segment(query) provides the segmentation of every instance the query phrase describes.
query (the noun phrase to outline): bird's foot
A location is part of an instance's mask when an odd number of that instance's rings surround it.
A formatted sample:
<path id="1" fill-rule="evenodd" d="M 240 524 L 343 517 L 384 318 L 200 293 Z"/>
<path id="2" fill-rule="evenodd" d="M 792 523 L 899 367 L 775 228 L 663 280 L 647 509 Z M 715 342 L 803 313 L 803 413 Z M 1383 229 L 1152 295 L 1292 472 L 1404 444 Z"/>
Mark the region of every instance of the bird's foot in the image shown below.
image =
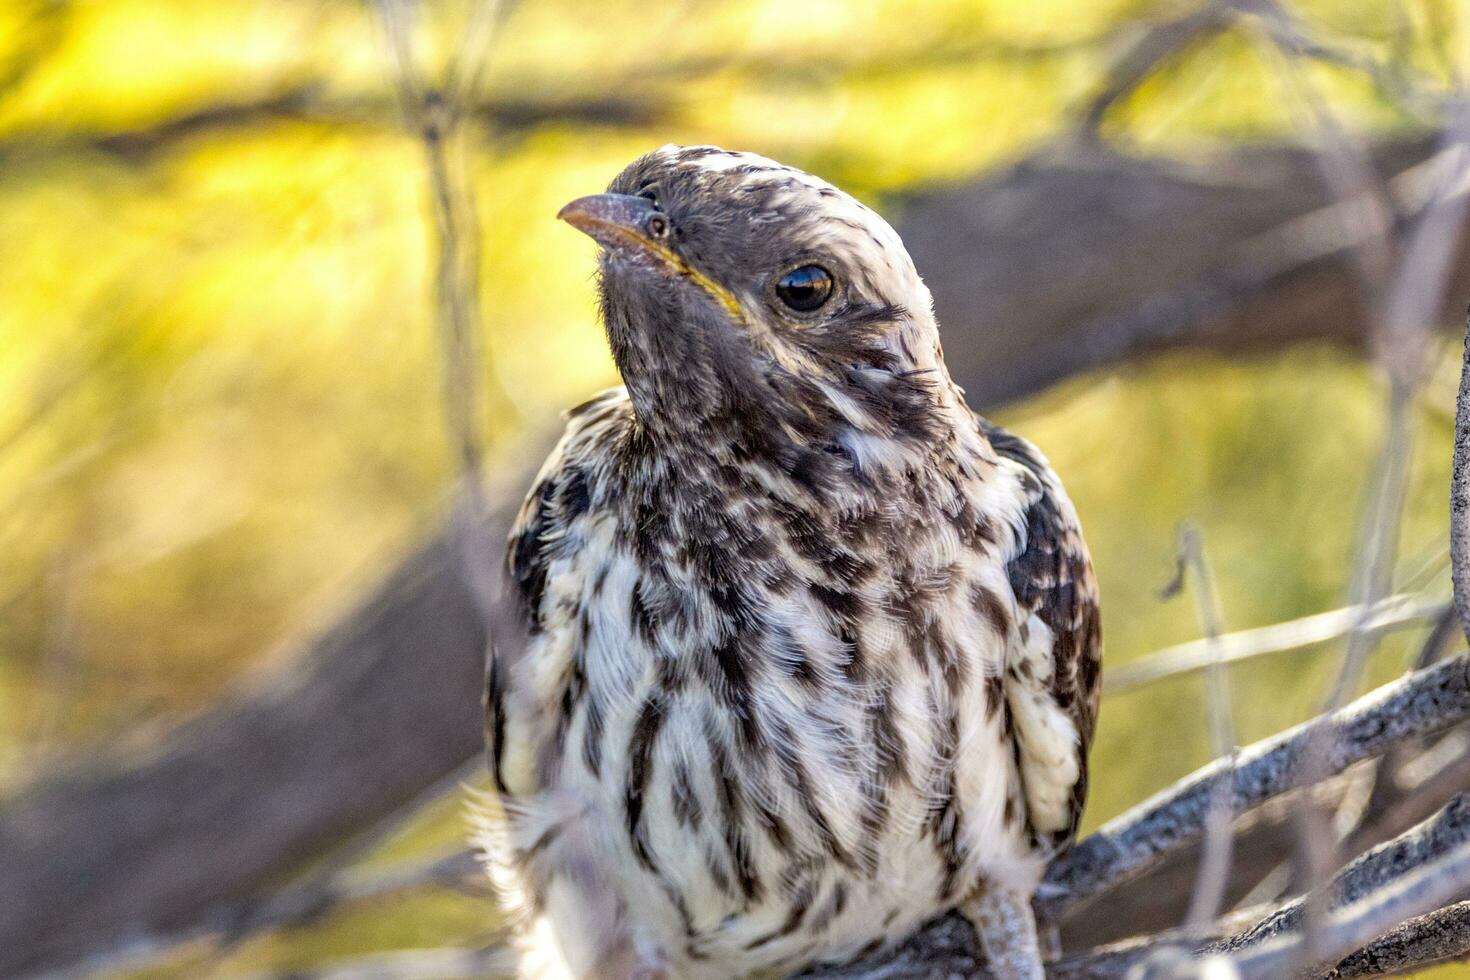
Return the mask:
<path id="1" fill-rule="evenodd" d="M 1045 980 L 1038 936 L 1029 896 L 994 886 L 988 886 L 962 906 L 962 912 L 972 923 L 984 949 L 989 967 L 998 980 Z"/>

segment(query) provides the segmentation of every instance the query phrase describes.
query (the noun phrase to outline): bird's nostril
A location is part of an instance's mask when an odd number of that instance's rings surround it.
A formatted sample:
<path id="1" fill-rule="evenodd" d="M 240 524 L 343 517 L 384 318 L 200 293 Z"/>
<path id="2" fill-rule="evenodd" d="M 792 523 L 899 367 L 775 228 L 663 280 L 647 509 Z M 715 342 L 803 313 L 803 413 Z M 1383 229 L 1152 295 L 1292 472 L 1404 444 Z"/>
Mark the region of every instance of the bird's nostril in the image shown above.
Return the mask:
<path id="1" fill-rule="evenodd" d="M 663 238 L 667 236 L 669 231 L 669 224 L 667 219 L 661 215 L 655 214 L 649 217 L 646 223 L 646 229 L 651 238 Z"/>

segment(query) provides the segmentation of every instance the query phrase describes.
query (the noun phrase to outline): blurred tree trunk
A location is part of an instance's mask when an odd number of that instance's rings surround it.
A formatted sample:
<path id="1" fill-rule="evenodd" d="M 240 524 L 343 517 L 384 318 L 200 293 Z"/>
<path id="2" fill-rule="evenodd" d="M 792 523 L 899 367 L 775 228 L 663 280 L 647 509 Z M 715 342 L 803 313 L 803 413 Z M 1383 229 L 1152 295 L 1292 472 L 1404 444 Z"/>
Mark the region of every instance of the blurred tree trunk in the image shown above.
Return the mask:
<path id="1" fill-rule="evenodd" d="M 479 752 L 485 623 L 460 573 L 453 537 L 444 531 L 407 558 L 362 605 L 306 647 L 294 667 L 174 730 L 143 755 L 103 750 L 11 797 L 0 812 L 0 976 L 60 965 L 150 934 L 219 926 L 228 909 L 349 834 L 376 822 Z M 1001 173 L 963 186 L 919 191 L 895 203 L 900 231 L 934 292 L 951 369 L 979 407 L 1023 396 L 1071 374 L 1172 346 L 1268 351 L 1315 337 L 1362 344 L 1369 329 L 1348 233 L 1308 235 L 1302 219 L 1332 204 L 1312 152 L 1264 145 L 1185 167 L 1121 156 L 1091 145 L 1049 148 Z M 1432 152 L 1430 139 L 1408 139 L 1377 144 L 1371 151 L 1385 179 L 1408 169 Z M 495 503 L 494 538 L 502 540 L 516 502 L 514 494 Z M 1460 256 L 1451 295 L 1462 294 L 1470 273 Z"/>
<path id="2" fill-rule="evenodd" d="M 291 670 L 179 727 L 146 754 L 83 759 L 8 802 L 0 817 L 0 975 L 13 976 L 154 933 L 218 925 L 222 902 L 257 888 L 405 803 L 481 748 L 480 696 L 485 637 L 474 602 L 461 580 L 449 536 L 440 534 L 403 562 L 367 601 L 321 637 Z"/>
<path id="3" fill-rule="evenodd" d="M 1318 338 L 1358 346 L 1366 341 L 1374 311 L 1351 255 L 1362 220 L 1324 186 L 1321 155 L 1302 148 L 1262 145 L 1219 155 L 1189 165 L 1128 157 L 1091 144 L 1051 147 L 972 184 L 914 192 L 889 209 L 918 268 L 933 292 L 950 369 L 979 410 L 1026 396 L 1073 374 L 1170 348 L 1193 347 L 1229 352 L 1271 351 Z M 1387 194 L 1389 180 L 1399 176 L 1398 197 L 1413 196 L 1413 167 L 1433 154 L 1434 140 L 1427 138 L 1380 142 L 1368 148 Z M 1470 282 L 1470 261 L 1461 255 L 1452 295 Z M 1462 315 L 1458 308 L 1444 311 L 1446 324 Z M 1400 223 L 1413 214 L 1401 205 Z"/>

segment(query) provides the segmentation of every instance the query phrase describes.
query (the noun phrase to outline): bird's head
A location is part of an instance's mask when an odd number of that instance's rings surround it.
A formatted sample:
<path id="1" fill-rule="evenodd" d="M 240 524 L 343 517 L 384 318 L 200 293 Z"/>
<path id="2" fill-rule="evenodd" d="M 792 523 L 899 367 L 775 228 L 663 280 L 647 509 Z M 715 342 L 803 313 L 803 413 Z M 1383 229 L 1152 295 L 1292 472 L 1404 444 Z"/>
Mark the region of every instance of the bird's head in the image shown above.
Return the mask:
<path id="1" fill-rule="evenodd" d="M 897 234 L 879 215 L 824 181 L 758 156 L 713 148 L 666 146 L 632 163 L 611 183 L 608 193 L 575 199 L 559 215 L 602 245 L 600 298 L 612 351 L 640 418 L 655 431 L 693 431 L 723 419 L 809 441 L 856 443 L 865 438 L 920 439 L 932 434 L 950 382 L 945 374 L 929 294 Z"/>

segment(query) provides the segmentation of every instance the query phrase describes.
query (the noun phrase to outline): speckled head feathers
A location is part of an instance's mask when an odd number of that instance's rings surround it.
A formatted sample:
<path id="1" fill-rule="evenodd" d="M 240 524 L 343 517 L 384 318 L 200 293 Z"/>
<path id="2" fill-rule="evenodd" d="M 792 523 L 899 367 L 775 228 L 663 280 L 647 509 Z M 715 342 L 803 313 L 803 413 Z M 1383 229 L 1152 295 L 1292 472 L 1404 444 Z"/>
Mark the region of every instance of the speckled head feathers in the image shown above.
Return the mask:
<path id="1" fill-rule="evenodd" d="M 653 425 L 706 422 L 716 416 L 893 414 L 891 401 L 903 403 L 905 415 L 933 401 L 945 378 L 929 294 L 894 229 L 877 213 L 823 180 L 760 156 L 706 146 L 682 147 L 670 145 L 637 159 L 612 181 L 607 194 L 572 202 L 562 216 L 603 243 L 600 298 L 612 352 L 636 405 Z M 789 302 L 792 284 L 805 290 L 801 307 Z"/>

